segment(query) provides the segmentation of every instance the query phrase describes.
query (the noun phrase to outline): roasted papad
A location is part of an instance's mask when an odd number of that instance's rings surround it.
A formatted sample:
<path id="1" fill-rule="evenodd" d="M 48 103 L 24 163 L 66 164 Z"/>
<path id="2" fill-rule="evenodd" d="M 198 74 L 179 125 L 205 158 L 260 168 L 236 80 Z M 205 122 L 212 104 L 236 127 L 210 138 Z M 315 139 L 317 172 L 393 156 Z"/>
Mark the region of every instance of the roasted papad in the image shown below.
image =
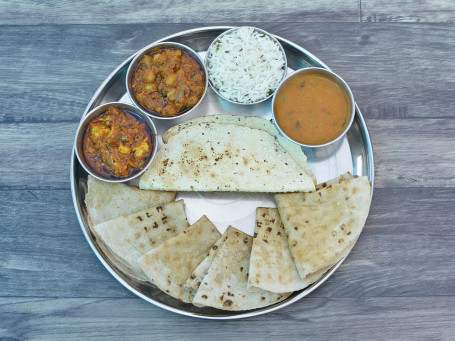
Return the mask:
<path id="1" fill-rule="evenodd" d="M 236 311 L 255 309 L 273 304 L 283 300 L 288 297 L 291 293 L 273 293 L 268 291 L 250 292 L 247 290 L 249 266 L 252 243 L 252 237 L 230 226 L 226 233 L 226 238 L 216 254 L 215 257 L 194 298 L 193 304 L 198 305 L 210 306 L 218 309 Z"/>
<path id="2" fill-rule="evenodd" d="M 196 222 L 173 237 L 165 241 L 138 259 L 137 261 L 139 265 L 152 282 L 169 295 L 187 303 L 191 303 L 194 296 L 194 291 L 183 287 L 186 281 L 192 272 L 205 257 L 214 244 L 222 236 L 217 229 L 205 215 Z"/>
<path id="3" fill-rule="evenodd" d="M 280 216 L 286 232 L 291 253 L 301 279 L 336 262 L 342 258 L 348 253 L 360 234 L 367 218 L 371 199 L 371 190 L 370 183 L 367 177 L 349 178 L 342 176 L 336 181 L 318 186 L 319 190 L 309 193 L 300 193 L 278 194 L 275 197 Z"/>
<path id="4" fill-rule="evenodd" d="M 307 174 L 294 160 L 290 155 L 277 141 L 275 137 L 265 131 L 238 125 L 229 124 L 207 123 L 191 125 L 169 138 L 167 143 L 158 151 L 151 165 L 141 177 L 139 185 L 141 189 L 180 191 L 218 191 L 269 192 L 302 192 L 311 191 L 315 189 L 312 177 Z"/>

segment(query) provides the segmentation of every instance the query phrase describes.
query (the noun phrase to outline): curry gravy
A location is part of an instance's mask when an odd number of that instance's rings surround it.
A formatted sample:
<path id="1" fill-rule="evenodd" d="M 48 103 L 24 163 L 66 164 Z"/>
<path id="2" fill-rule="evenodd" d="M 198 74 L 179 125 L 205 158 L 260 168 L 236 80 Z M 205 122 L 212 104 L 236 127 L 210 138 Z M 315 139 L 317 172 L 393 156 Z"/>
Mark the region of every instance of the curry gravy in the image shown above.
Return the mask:
<path id="1" fill-rule="evenodd" d="M 343 131 L 348 123 L 350 115 L 348 98 L 345 92 L 337 83 L 325 76 L 319 74 L 303 73 L 291 79 L 279 90 L 274 106 L 274 110 L 277 122 L 280 127 L 289 137 L 298 142 L 309 145 L 317 145 L 327 143 L 339 136 Z"/>

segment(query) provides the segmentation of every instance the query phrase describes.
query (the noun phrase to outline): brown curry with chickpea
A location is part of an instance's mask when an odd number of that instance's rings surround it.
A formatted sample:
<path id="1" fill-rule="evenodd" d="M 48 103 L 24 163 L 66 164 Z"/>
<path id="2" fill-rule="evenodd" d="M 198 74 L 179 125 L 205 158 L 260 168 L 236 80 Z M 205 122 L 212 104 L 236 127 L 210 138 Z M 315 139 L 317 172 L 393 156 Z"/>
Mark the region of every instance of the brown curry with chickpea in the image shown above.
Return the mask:
<path id="1" fill-rule="evenodd" d="M 94 118 L 88 125 L 83 138 L 83 151 L 85 159 L 91 168 L 100 175 L 109 178 L 123 178 L 128 177 L 142 170 L 148 161 L 153 149 L 153 143 L 149 129 L 141 119 L 130 113 L 125 110 L 121 110 L 113 106 L 109 106 L 107 111 Z"/>
<path id="2" fill-rule="evenodd" d="M 134 74 L 132 82 L 132 87 L 136 98 L 142 105 L 150 110 L 156 115 L 166 117 L 175 116 L 196 105 L 202 96 L 205 90 L 205 84 L 204 73 L 199 63 L 182 50 L 178 49 L 159 49 L 143 56 Z"/>

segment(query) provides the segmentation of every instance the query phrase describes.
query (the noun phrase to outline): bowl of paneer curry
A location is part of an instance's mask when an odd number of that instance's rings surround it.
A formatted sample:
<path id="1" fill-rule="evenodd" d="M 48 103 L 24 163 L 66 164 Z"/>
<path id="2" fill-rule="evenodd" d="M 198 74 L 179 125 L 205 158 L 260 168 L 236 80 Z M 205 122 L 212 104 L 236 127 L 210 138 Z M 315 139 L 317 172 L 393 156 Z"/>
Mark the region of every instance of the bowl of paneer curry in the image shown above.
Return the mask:
<path id="1" fill-rule="evenodd" d="M 132 102 L 142 111 L 153 118 L 164 119 L 171 119 L 188 113 L 198 106 L 206 92 L 208 84 L 207 72 L 204 63 L 198 54 L 190 48 L 182 44 L 170 42 L 161 42 L 147 46 L 138 52 L 130 64 L 126 77 L 126 88 Z"/>
<path id="2" fill-rule="evenodd" d="M 77 131 L 75 145 L 76 155 L 84 169 L 91 175 L 100 180 L 110 182 L 122 182 L 131 180 L 141 175 L 151 163 L 157 150 L 157 131 L 151 119 L 137 108 L 128 104 L 116 102 L 104 104 L 93 109 L 82 119 Z"/>

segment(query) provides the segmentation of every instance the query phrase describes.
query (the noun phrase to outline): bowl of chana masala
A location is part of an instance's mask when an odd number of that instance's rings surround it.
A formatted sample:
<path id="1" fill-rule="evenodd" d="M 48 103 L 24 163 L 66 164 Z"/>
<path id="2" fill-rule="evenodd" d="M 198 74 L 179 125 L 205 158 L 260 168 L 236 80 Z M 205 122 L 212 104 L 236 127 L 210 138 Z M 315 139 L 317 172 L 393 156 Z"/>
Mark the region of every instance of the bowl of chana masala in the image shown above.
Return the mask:
<path id="1" fill-rule="evenodd" d="M 193 50 L 185 45 L 169 42 L 163 42 L 150 45 L 139 51 L 132 61 L 127 71 L 126 82 L 127 91 L 133 103 L 144 112 L 154 118 L 165 119 L 171 119 L 188 113 L 195 108 L 202 100 L 206 92 L 208 83 L 207 72 L 203 62 L 199 55 Z"/>
<path id="2" fill-rule="evenodd" d="M 297 70 L 282 81 L 275 93 L 272 102 L 272 107 L 275 125 L 284 135 L 297 144 L 308 147 L 320 147 L 328 145 L 342 138 L 349 129 L 353 121 L 355 113 L 355 104 L 352 92 L 344 80 L 334 73 L 326 69 L 313 67 Z"/>
<path id="3" fill-rule="evenodd" d="M 150 118 L 135 107 L 124 103 L 108 103 L 95 108 L 86 115 L 81 122 L 77 131 L 75 144 L 76 154 L 81 164 L 86 171 L 97 179 L 110 182 L 121 182 L 128 181 L 141 175 L 152 161 L 157 149 L 157 133 L 154 125 Z"/>

